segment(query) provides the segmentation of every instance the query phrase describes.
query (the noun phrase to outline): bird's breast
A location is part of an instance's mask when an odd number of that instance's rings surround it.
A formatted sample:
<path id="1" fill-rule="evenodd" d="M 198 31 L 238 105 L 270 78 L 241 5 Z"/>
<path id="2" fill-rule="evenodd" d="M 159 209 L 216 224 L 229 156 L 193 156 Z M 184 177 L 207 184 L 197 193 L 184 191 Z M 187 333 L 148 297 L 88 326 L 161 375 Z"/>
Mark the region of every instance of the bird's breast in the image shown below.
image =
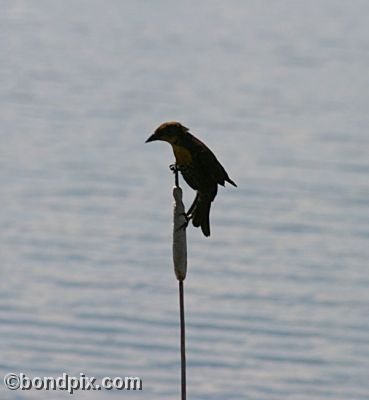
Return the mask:
<path id="1" fill-rule="evenodd" d="M 192 161 L 192 157 L 190 151 L 184 147 L 178 145 L 172 144 L 174 154 L 176 159 L 176 163 L 184 166 L 190 164 Z"/>

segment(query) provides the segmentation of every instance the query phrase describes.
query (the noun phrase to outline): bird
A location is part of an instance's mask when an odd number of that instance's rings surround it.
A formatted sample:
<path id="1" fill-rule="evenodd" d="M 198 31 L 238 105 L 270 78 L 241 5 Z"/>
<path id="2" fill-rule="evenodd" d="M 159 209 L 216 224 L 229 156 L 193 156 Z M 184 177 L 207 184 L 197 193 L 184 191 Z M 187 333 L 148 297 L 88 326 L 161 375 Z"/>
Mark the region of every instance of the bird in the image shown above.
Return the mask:
<path id="1" fill-rule="evenodd" d="M 190 133 L 189 128 L 176 121 L 163 122 L 146 141 L 146 143 L 156 141 L 167 141 L 172 147 L 175 158 L 175 168 L 180 171 L 185 181 L 196 193 L 195 199 L 186 214 L 187 222 L 192 219 L 193 226 L 200 227 L 205 237 L 210 237 L 210 212 L 211 204 L 217 195 L 218 185 L 225 186 L 225 181 L 236 187 L 236 183 L 231 179 L 212 151 L 200 140 Z"/>

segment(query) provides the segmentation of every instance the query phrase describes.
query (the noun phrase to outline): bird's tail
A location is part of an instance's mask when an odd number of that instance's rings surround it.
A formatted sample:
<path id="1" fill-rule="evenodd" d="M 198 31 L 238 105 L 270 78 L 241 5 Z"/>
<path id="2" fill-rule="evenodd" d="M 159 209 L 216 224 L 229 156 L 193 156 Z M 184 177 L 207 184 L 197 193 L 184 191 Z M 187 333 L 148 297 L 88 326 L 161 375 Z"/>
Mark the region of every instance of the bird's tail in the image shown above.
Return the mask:
<path id="1" fill-rule="evenodd" d="M 193 212 L 192 217 L 192 221 L 194 226 L 197 227 L 201 226 L 201 229 L 203 233 L 206 237 L 210 236 L 210 214 L 211 202 L 210 200 L 199 197 L 197 204 L 194 211 Z"/>

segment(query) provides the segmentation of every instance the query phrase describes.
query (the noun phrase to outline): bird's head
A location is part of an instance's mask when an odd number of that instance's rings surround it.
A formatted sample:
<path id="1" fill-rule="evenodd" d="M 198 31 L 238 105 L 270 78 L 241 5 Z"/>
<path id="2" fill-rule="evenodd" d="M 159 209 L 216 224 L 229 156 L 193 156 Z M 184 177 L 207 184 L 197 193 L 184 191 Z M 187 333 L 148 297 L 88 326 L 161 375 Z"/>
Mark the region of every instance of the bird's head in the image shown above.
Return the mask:
<path id="1" fill-rule="evenodd" d="M 171 144 L 176 144 L 180 142 L 182 137 L 188 132 L 188 129 L 178 122 L 172 121 L 174 122 L 166 122 L 160 125 L 150 137 L 146 141 L 146 143 L 158 140 L 165 141 Z"/>

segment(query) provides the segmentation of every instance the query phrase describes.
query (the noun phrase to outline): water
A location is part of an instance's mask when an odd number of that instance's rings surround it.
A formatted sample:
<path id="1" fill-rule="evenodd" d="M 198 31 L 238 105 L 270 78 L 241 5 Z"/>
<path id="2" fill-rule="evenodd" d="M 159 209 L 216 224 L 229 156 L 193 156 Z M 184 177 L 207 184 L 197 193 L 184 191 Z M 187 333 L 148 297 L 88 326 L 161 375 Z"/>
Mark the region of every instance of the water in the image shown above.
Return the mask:
<path id="1" fill-rule="evenodd" d="M 1 195 L 0 374 L 23 372 L 31 377 L 85 374 L 89 376 L 141 376 L 143 392 L 77 392 L 76 398 L 103 399 L 122 396 L 138 399 L 179 399 L 178 307 L 177 286 L 171 264 L 171 187 L 174 181 L 168 168 L 173 159 L 169 146 L 163 143 L 144 145 L 144 141 L 163 120 L 180 120 L 213 149 L 239 187 L 221 188 L 211 214 L 212 238 L 205 239 L 199 230 L 188 230 L 189 270 L 185 284 L 186 300 L 188 377 L 189 399 L 313 399 L 356 400 L 369 398 L 369 301 L 368 248 L 369 229 L 368 86 L 369 52 L 368 3 L 326 1 L 299 2 L 215 1 L 189 2 L 61 1 L 2 1 L 0 49 L 1 93 L 0 175 Z M 0 386 L 1 399 L 41 399 L 69 397 L 65 392 L 10 391 Z M 185 187 L 185 201 L 188 207 L 194 193 Z"/>

